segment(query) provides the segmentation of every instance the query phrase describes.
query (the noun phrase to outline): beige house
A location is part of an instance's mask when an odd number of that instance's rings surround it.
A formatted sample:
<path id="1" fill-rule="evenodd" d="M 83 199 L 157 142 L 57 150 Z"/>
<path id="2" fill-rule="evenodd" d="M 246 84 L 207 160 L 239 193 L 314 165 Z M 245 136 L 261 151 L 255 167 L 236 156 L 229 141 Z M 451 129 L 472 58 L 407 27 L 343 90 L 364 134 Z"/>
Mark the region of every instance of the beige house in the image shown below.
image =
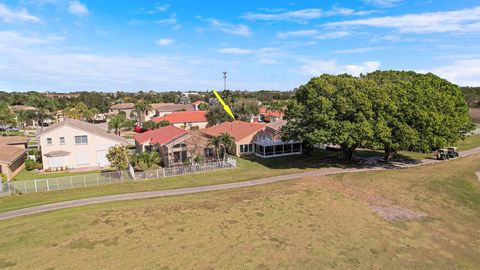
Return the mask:
<path id="1" fill-rule="evenodd" d="M 99 128 L 95 125 L 82 121 L 70 119 L 65 119 L 64 121 L 53 125 L 45 129 L 39 136 L 39 142 L 41 147 L 43 167 L 46 170 L 53 170 L 57 169 L 90 167 L 94 168 L 110 166 L 106 156 L 107 152 L 110 147 L 120 144 L 127 144 L 127 139 L 108 132 Z"/>
<path id="2" fill-rule="evenodd" d="M 255 155 L 264 158 L 289 155 L 298 154 L 302 153 L 302 148 L 301 143 L 292 141 L 286 142 L 282 141 L 280 131 L 281 124 L 269 126 L 259 123 L 251 123 L 239 121 L 233 121 L 231 122 L 225 122 L 219 125 L 207 128 L 202 132 L 209 138 L 220 135 L 224 133 L 230 134 L 235 139 L 235 155 L 239 156 L 248 155 Z"/>
<path id="3" fill-rule="evenodd" d="M 110 108 L 109 114 L 111 115 L 115 115 L 121 112 L 125 113 L 127 119 L 131 119 L 131 114 L 133 110 L 135 104 L 133 103 L 121 103 L 113 105 Z"/>
<path id="4" fill-rule="evenodd" d="M 17 136 L 6 136 L 4 137 L 0 137 L 0 172 L 6 175 L 8 180 L 10 180 L 23 170 L 25 166 L 24 163 L 26 159 L 27 155 L 27 145 L 28 141 L 25 137 Z"/>
<path id="5" fill-rule="evenodd" d="M 189 131 L 173 126 L 168 126 L 134 135 L 137 151 L 137 152 L 152 151 L 158 151 L 165 167 L 169 167 L 177 165 L 182 165 L 186 162 L 190 162 L 200 155 L 204 161 L 214 158 L 213 157 L 213 150 L 208 146 L 209 140 L 199 132 Z"/>

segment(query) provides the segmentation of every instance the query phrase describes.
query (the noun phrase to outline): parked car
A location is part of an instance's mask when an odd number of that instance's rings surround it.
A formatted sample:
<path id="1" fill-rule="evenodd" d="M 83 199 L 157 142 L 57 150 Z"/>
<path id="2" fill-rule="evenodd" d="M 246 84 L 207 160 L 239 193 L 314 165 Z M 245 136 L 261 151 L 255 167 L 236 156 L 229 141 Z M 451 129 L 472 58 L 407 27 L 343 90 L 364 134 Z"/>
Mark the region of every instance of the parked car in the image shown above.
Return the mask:
<path id="1" fill-rule="evenodd" d="M 44 127 L 48 127 L 50 125 L 47 123 L 43 123 L 42 126 Z"/>

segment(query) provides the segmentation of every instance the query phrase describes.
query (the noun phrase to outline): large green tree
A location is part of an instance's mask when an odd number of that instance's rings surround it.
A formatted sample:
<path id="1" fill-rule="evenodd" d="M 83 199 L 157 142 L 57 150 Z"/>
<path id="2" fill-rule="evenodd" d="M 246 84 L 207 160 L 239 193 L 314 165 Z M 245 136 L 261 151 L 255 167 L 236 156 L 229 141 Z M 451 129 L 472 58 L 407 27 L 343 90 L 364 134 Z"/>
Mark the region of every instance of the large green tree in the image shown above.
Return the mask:
<path id="1" fill-rule="evenodd" d="M 225 111 L 222 107 L 217 105 L 218 106 L 214 106 L 210 107 L 210 110 L 206 113 L 206 117 L 208 122 L 208 125 L 211 126 L 217 125 L 227 121 L 231 119 L 231 118 Z"/>
<path id="2" fill-rule="evenodd" d="M 52 115 L 55 111 L 57 107 L 57 103 L 56 100 L 50 97 L 45 96 L 41 95 L 33 95 L 29 97 L 28 104 L 36 108 L 37 123 L 40 125 L 42 130 L 43 130 L 43 121 L 49 117 L 52 117 Z"/>
<path id="3" fill-rule="evenodd" d="M 422 152 L 427 152 L 453 144 L 462 139 L 474 128 L 468 114 L 468 108 L 463 95 L 459 87 L 431 73 L 421 74 L 410 71 L 376 71 L 360 78 L 374 81 L 377 86 L 377 96 L 371 95 L 375 105 L 375 142 L 385 149 L 385 158 L 389 161 L 397 150 L 410 150 Z"/>
<path id="4" fill-rule="evenodd" d="M 360 80 L 347 74 L 335 76 L 326 74 L 312 79 L 305 85 L 301 86 L 296 90 L 292 101 L 287 109 L 285 117 L 288 121 L 282 132 L 284 139 L 301 141 L 308 145 L 331 143 L 340 145 L 345 160 L 351 161 L 354 150 L 358 147 L 370 144 L 374 135 L 373 106 L 368 93 L 374 89 L 374 84 L 367 80 Z"/>
<path id="5" fill-rule="evenodd" d="M 144 100 L 139 100 L 134 106 L 133 111 L 138 118 L 139 123 L 140 127 L 144 121 L 145 117 L 152 109 L 152 107 L 150 103 Z"/>

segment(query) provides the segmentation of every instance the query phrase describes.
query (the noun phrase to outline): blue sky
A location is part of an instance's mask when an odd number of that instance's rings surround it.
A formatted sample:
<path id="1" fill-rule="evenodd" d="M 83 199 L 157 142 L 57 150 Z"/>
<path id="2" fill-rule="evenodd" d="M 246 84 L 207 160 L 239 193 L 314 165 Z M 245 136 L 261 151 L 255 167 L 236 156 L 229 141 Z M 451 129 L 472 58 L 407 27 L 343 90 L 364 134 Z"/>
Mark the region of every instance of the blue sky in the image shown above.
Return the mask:
<path id="1" fill-rule="evenodd" d="M 323 73 L 349 73 L 355 75 L 379 69 L 396 69 L 435 73 L 459 85 L 480 86 L 480 1 L 418 0 L 300 1 L 159 1 L 28 0 L 0 1 L 0 90 L 17 91 L 35 90 L 52 91 L 181 90 L 207 90 L 223 88 L 222 70 L 229 71 L 228 88 L 247 90 L 273 89 L 290 90 Z"/>

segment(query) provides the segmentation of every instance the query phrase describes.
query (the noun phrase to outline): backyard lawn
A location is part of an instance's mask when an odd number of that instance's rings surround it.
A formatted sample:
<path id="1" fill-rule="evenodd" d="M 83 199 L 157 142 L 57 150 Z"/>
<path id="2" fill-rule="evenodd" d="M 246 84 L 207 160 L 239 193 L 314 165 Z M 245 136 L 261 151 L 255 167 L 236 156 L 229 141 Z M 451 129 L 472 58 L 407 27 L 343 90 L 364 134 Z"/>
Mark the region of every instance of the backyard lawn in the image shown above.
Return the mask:
<path id="1" fill-rule="evenodd" d="M 77 175 L 90 174 L 97 173 L 101 172 L 99 170 L 83 172 L 70 172 L 68 171 L 58 172 L 42 173 L 31 171 L 24 170 L 17 174 L 13 180 L 14 181 L 21 181 L 39 179 L 54 178 L 61 177 L 65 177 Z"/>
<path id="2" fill-rule="evenodd" d="M 480 171 L 480 154 L 459 160 L 406 169 L 349 174 L 301 179 L 241 189 L 141 200 L 111 203 L 74 208 L 0 222 L 0 266 L 9 269 L 69 269 L 74 265 L 76 269 L 337 269 L 480 269 L 480 235 L 477 228 L 480 223 L 480 183 L 474 173 Z M 373 211 L 382 207 L 390 207 L 422 213 L 423 218 L 411 220 L 389 221 Z M 254 170 L 258 165 L 241 160 L 243 168 L 248 165 Z"/>

